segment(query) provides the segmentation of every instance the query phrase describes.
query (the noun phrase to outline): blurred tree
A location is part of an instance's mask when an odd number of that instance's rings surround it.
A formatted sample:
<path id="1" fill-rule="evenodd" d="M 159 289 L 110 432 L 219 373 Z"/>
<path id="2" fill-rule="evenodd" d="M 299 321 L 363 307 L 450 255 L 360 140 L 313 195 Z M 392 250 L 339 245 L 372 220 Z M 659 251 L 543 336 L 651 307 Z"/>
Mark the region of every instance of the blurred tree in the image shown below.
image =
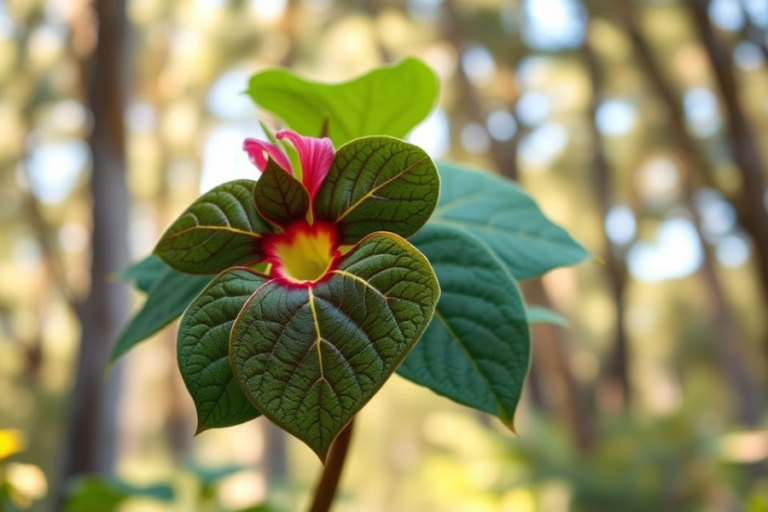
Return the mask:
<path id="1" fill-rule="evenodd" d="M 93 229 L 90 292 L 80 311 L 80 321 L 83 328 L 76 371 L 76 382 L 72 393 L 68 425 L 63 441 L 64 451 L 64 477 L 89 472 L 109 473 L 113 469 L 117 445 L 117 413 L 120 372 L 116 368 L 105 383 L 105 372 L 111 345 L 127 317 L 129 305 L 126 287 L 108 282 L 110 275 L 126 267 L 129 261 L 128 232 L 129 203 L 126 179 L 125 140 L 123 117 L 130 80 L 127 42 L 128 28 L 124 0 L 98 0 L 94 6 L 98 28 L 98 40 L 90 67 L 89 104 L 93 117 L 93 129 L 89 140 L 93 161 L 91 184 Z"/>

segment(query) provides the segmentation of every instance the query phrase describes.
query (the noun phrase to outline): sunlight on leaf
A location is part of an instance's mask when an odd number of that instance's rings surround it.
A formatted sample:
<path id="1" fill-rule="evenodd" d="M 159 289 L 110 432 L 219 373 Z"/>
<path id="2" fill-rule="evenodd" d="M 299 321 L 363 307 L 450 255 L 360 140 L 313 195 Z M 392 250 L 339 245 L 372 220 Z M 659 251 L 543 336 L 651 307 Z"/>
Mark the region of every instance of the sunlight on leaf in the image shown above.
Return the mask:
<path id="1" fill-rule="evenodd" d="M 358 137 L 370 135 L 386 135 L 403 138 L 430 113 L 436 103 L 439 87 L 435 72 L 420 60 L 409 57 L 394 65 L 378 68 L 364 75 L 346 82 L 331 84 L 306 80 L 286 70 L 274 69 L 261 72 L 251 78 L 247 93 L 262 108 L 273 113 L 284 121 L 289 128 L 308 136 L 319 136 L 324 122 L 329 119 L 328 135 L 337 148 Z"/>

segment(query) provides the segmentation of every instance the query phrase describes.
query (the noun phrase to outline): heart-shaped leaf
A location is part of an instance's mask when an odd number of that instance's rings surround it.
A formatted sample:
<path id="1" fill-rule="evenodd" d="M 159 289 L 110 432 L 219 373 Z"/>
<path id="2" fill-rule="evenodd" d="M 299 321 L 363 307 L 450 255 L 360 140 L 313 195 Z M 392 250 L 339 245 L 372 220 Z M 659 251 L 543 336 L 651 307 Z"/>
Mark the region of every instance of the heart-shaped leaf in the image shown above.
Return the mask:
<path id="1" fill-rule="evenodd" d="M 271 227 L 258 214 L 254 204 L 253 193 L 256 182 L 249 180 L 236 180 L 221 185 L 202 195 L 171 225 L 162 237 L 155 250 L 155 254 L 171 266 L 183 272 L 194 274 L 214 274 L 232 266 L 254 262 L 260 258 L 261 235 L 272 231 Z"/>
<path id="2" fill-rule="evenodd" d="M 230 346 L 232 368 L 246 395 L 264 415 L 306 443 L 324 460 L 332 442 L 341 430 L 386 381 L 417 341 L 431 320 L 439 294 L 438 282 L 426 258 L 401 237 L 388 233 L 376 233 L 364 239 L 343 258 L 330 277 L 312 287 L 290 286 L 275 280 L 265 285 L 249 299 L 233 327 Z"/>
<path id="3" fill-rule="evenodd" d="M 439 167 L 442 187 L 440 201 L 430 222 L 467 233 L 488 245 L 505 264 L 517 279 L 525 279 L 540 275 L 556 267 L 576 264 L 589 256 L 588 252 L 563 229 L 547 219 L 530 196 L 512 182 L 489 173 L 460 167 L 453 164 L 441 163 Z"/>
<path id="4" fill-rule="evenodd" d="M 338 149 L 333 163 L 315 199 L 315 211 L 319 219 L 337 223 L 341 230 L 342 243 L 347 244 L 355 243 L 367 235 L 377 231 L 392 232 L 404 237 L 410 236 L 418 231 L 430 217 L 437 203 L 440 190 L 440 183 L 436 167 L 428 155 L 418 147 L 390 137 L 366 137 L 353 141 Z"/>
<path id="5" fill-rule="evenodd" d="M 220 274 L 200 294 L 185 312 L 179 327 L 177 351 L 179 369 L 188 390 L 194 401 L 198 418 L 198 433 L 210 428 L 226 427 L 239 424 L 257 417 L 259 413 L 246 398 L 234 378 L 229 359 L 229 341 L 232 325 L 249 297 L 262 285 L 270 279 L 247 268 L 232 268 Z"/>
<path id="6" fill-rule="evenodd" d="M 434 318 L 421 340 L 397 371 L 400 375 L 454 401 L 497 416 L 505 424 L 513 428 L 514 413 L 521 395 L 523 383 L 529 369 L 530 351 L 529 331 L 524 305 L 514 279 L 486 247 L 459 231 L 437 225 L 428 225 L 412 238 L 434 267 L 442 292 Z"/>
<path id="7" fill-rule="evenodd" d="M 139 311 L 124 328 L 111 354 L 112 363 L 136 345 L 159 331 L 183 313 L 186 308 L 191 302 L 211 280 L 213 276 L 207 275 L 190 275 L 179 272 L 166 266 L 149 290 L 146 302 Z"/>
<path id="8" fill-rule="evenodd" d="M 270 159 L 255 187 L 254 196 L 257 210 L 265 218 L 279 226 L 284 227 L 293 221 L 305 219 L 309 210 L 310 200 L 309 193 L 300 182 Z"/>
<path id="9" fill-rule="evenodd" d="M 331 84 L 306 80 L 286 70 L 268 70 L 254 75 L 250 80 L 248 94 L 260 107 L 273 113 L 284 121 L 288 127 L 302 134 L 319 136 L 325 122 L 328 127 L 328 134 L 336 148 L 358 137 L 370 135 L 388 135 L 401 138 L 427 117 L 437 101 L 439 85 L 434 71 L 417 58 L 407 58 L 392 66 L 378 68 L 362 76 L 343 83 Z"/>

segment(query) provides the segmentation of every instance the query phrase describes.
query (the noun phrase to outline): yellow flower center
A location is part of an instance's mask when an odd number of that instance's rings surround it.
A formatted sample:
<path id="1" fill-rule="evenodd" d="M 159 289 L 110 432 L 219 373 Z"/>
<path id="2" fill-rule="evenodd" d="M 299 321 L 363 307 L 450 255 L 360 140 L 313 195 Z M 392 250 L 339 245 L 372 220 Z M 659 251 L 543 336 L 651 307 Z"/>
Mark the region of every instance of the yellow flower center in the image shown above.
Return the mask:
<path id="1" fill-rule="evenodd" d="M 298 229 L 288 234 L 275 240 L 273 246 L 273 256 L 278 260 L 279 272 L 285 277 L 292 281 L 298 282 L 315 281 L 324 276 L 330 268 L 336 249 L 334 241 L 334 233 L 328 229 L 313 229 Z"/>

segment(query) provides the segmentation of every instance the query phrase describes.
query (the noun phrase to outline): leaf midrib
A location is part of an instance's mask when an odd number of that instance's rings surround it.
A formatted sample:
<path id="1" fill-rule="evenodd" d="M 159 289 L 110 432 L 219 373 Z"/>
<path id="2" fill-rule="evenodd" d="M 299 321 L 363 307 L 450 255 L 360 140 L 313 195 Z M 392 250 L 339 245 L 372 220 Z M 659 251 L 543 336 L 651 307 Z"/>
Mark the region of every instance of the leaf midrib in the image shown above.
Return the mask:
<path id="1" fill-rule="evenodd" d="M 412 171 L 414 167 L 428 160 L 428 155 L 420 158 L 402 171 L 373 188 L 351 206 L 340 216 L 337 218 L 337 222 L 340 222 L 348 215 L 377 192 L 391 183 L 396 180 L 399 179 L 407 173 Z"/>
<path id="2" fill-rule="evenodd" d="M 457 335 L 441 312 L 439 302 L 434 314 L 434 315 L 443 326 L 448 334 L 453 339 L 482 380 L 487 384 L 488 388 L 493 396 L 500 411 L 506 417 L 508 416 L 508 412 L 502 403 L 500 395 L 496 391 L 494 386 L 489 379 L 481 369 L 471 355 L 467 347 L 458 335 Z"/>

